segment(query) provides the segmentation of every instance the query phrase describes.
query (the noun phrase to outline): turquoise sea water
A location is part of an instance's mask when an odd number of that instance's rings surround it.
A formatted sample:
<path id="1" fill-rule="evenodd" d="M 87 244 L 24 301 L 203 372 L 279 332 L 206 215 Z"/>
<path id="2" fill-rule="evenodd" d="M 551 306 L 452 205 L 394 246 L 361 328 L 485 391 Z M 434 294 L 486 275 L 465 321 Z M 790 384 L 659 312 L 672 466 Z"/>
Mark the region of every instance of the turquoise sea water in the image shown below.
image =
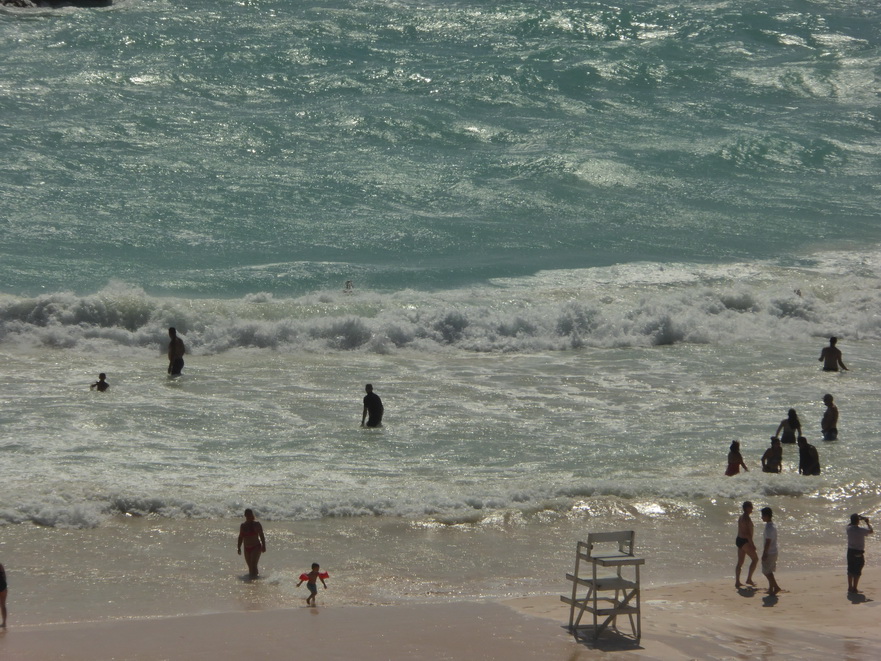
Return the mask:
<path id="1" fill-rule="evenodd" d="M 587 529 L 634 526 L 666 577 L 686 577 L 696 560 L 671 553 L 699 527 L 703 548 L 730 545 L 730 520 L 746 497 L 779 507 L 801 562 L 828 565 L 847 513 L 881 508 L 877 395 L 881 318 L 879 44 L 881 9 L 858 2 L 542 3 L 193 1 L 120 0 L 108 9 L 0 9 L 0 560 L 31 596 L 22 613 L 34 621 L 69 617 L 45 604 L 67 581 L 89 584 L 86 612 L 117 615 L 106 596 L 126 588 L 145 613 L 163 612 L 161 576 L 186 574 L 189 609 L 237 607 L 242 585 L 215 582 L 217 574 L 235 577 L 240 559 L 223 555 L 241 509 L 251 505 L 276 536 L 262 606 L 288 604 L 297 575 L 319 554 L 330 559 L 365 603 L 440 596 L 494 596 L 549 588 L 532 569 L 538 558 L 562 577 L 572 545 Z M 809 440 L 817 440 L 823 393 L 833 392 L 842 410 L 842 441 L 819 448 L 826 472 L 818 481 L 796 476 L 791 452 L 784 476 L 761 475 L 757 460 L 789 406 L 799 409 Z M 386 427 L 376 434 L 358 429 L 363 384 L 370 380 L 387 403 Z M 170 325 L 178 327 L 190 351 L 182 380 L 167 382 L 163 352 Z M 818 351 L 836 333 L 850 373 L 820 374 Z M 722 477 L 730 439 L 741 438 L 752 469 L 748 475 Z M 96 580 L 92 555 L 77 552 L 99 539 L 119 568 Z M 37 535 L 62 572 L 54 576 L 27 554 Z M 728 547 L 696 562 L 708 574 L 725 574 Z M 102 395 L 87 390 L 99 371 L 107 371 L 112 390 Z M 199 536 L 212 562 L 201 564 L 188 536 Z M 146 578 L 133 570 L 143 561 L 164 569 Z"/>

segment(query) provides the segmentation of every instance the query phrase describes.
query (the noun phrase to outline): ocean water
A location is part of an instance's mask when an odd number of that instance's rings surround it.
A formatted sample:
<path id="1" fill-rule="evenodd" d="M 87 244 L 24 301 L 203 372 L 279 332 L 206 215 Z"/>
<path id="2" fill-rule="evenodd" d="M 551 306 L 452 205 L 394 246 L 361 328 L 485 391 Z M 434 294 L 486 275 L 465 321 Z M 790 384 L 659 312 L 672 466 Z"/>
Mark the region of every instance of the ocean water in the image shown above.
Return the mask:
<path id="1" fill-rule="evenodd" d="M 858 2 L 471 2 L 118 1 L 107 9 L 0 9 L 0 559 L 9 575 L 17 619 L 29 623 L 295 605 L 297 576 L 315 560 L 332 573 L 327 605 L 496 597 L 564 590 L 575 542 L 592 530 L 635 528 L 650 582 L 730 575 L 736 514 L 745 498 L 776 508 L 787 570 L 840 565 L 846 515 L 881 511 L 878 377 L 881 372 L 881 114 L 877 105 L 881 9 Z M 797 476 L 795 451 L 785 448 L 785 474 L 762 475 L 757 462 L 787 408 L 795 406 L 825 468 L 818 479 Z M 234 541 L 243 508 L 254 507 L 268 534 L 262 581 L 246 584 Z M 360 429 L 361 397 L 371 381 L 387 406 L 382 430 Z M 172 324 L 189 348 L 183 378 L 168 380 L 164 352 Z M 838 443 L 820 442 L 821 396 L 833 393 L 842 413 Z M 830 335 L 838 335 L 849 372 L 822 373 L 816 358 Z M 750 473 L 723 477 L 728 444 L 740 438 Z M 103 370 L 112 386 L 105 394 L 87 388 Z"/>

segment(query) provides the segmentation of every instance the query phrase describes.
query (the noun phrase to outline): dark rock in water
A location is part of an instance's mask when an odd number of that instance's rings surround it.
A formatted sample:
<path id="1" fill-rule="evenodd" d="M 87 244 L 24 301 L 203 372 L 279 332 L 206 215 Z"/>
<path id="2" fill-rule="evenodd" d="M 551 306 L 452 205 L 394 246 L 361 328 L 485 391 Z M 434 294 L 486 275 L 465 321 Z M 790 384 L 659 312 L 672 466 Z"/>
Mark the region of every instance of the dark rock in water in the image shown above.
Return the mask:
<path id="1" fill-rule="evenodd" d="M 0 0 L 0 5 L 18 7 L 48 8 L 71 7 L 104 7 L 112 5 L 112 0 Z"/>

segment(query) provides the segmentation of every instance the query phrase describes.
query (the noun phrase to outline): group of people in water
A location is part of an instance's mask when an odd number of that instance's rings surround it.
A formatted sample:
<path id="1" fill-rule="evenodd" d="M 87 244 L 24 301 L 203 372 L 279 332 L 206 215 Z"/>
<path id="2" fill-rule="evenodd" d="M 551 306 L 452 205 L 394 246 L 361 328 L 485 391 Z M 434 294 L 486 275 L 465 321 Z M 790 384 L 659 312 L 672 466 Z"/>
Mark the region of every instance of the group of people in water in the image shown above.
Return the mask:
<path id="1" fill-rule="evenodd" d="M 771 440 L 771 445 L 761 457 L 761 467 L 763 472 L 772 473 L 781 473 L 783 469 L 783 444 L 797 444 L 799 452 L 798 473 L 804 475 L 819 475 L 821 471 L 819 454 L 815 446 L 809 443 L 803 434 L 800 420 L 795 409 L 790 408 L 786 417 L 780 423 Z M 823 396 L 822 400 L 826 408 L 820 423 L 823 441 L 835 441 L 838 437 L 839 410 L 834 402 L 834 396 L 828 393 Z M 837 347 L 837 338 L 833 336 L 829 341 L 829 346 L 823 348 L 819 360 L 824 363 L 823 371 L 836 371 L 849 369 L 843 363 L 841 351 Z M 741 468 L 745 471 L 749 470 L 743 458 L 740 447 L 740 442 L 735 440 L 730 445 L 727 459 L 726 476 L 732 476 L 738 474 Z"/>
<path id="2" fill-rule="evenodd" d="M 384 413 L 384 406 L 380 397 L 374 392 L 372 384 L 366 384 L 365 388 L 366 394 L 363 400 L 361 427 L 372 428 L 381 427 Z M 168 329 L 169 341 L 167 354 L 169 362 L 167 373 L 173 377 L 180 376 L 184 365 L 185 346 L 181 338 L 177 334 L 175 326 Z M 106 373 L 101 372 L 98 376 L 98 380 L 90 385 L 90 389 L 104 392 L 108 390 L 110 386 L 106 379 Z M 351 282 L 347 281 L 347 289 Z"/>
<path id="3" fill-rule="evenodd" d="M 819 475 L 821 470 L 818 451 L 803 435 L 801 423 L 795 409 L 790 407 L 786 418 L 781 421 L 775 433 L 771 438 L 771 446 L 761 457 L 762 472 L 782 473 L 783 444 L 797 444 L 799 449 L 798 473 L 805 475 Z M 753 502 L 747 501 L 742 504 L 743 513 L 739 517 L 736 541 L 737 551 L 737 563 L 735 569 L 735 588 L 754 587 L 753 574 L 759 559 L 756 546 L 753 540 L 754 528 L 750 516 L 753 511 Z M 865 538 L 874 532 L 868 517 L 853 513 L 846 529 L 847 543 L 847 568 L 848 590 L 849 595 L 859 594 L 858 585 L 865 562 Z M 773 574 L 776 570 L 778 551 L 777 530 L 773 520 L 773 511 L 769 506 L 761 509 L 762 520 L 765 524 L 761 560 L 762 573 L 768 580 L 768 594 L 773 596 L 782 591 Z M 827 393 L 822 397 L 826 408 L 821 421 L 823 441 L 835 441 L 838 437 L 839 412 L 832 395 Z M 823 348 L 819 360 L 824 363 L 823 370 L 831 372 L 848 369 L 843 363 L 841 351 L 837 347 L 837 338 L 833 336 L 829 341 L 829 346 Z M 730 445 L 726 475 L 736 475 L 741 469 L 748 470 L 740 451 L 740 443 L 735 441 Z M 751 559 L 745 583 L 741 583 L 741 571 L 747 557 Z M 860 522 L 864 522 L 866 527 L 860 526 Z"/>

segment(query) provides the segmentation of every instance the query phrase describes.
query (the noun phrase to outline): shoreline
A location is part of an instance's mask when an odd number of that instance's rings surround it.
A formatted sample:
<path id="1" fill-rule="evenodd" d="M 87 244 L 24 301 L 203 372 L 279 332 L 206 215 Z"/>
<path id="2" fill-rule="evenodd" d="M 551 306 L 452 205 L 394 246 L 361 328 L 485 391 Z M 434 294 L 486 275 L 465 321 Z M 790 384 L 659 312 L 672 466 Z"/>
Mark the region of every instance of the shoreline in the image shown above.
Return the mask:
<path id="1" fill-rule="evenodd" d="M 574 640 L 566 628 L 568 608 L 556 594 L 500 600 L 407 605 L 307 607 L 41 625 L 15 625 L 14 594 L 10 596 L 10 628 L 0 634 L 0 656 L 21 661 L 41 661 L 52 658 L 74 661 L 237 658 L 241 653 L 269 660 L 290 658 L 292 649 L 314 658 L 377 661 L 381 659 L 504 659 L 511 661 L 541 659 L 567 661 L 600 658 L 614 652 L 617 659 L 659 659 L 663 660 L 744 658 L 873 659 L 881 647 L 881 633 L 876 626 L 881 610 L 873 594 L 881 591 L 881 574 L 872 567 L 863 573 L 864 595 L 847 597 L 845 572 L 839 567 L 817 572 L 780 572 L 779 580 L 785 592 L 773 599 L 760 590 L 735 590 L 732 579 L 688 582 L 642 589 L 642 639 L 639 646 L 615 634 L 604 634 L 595 647 Z"/>

